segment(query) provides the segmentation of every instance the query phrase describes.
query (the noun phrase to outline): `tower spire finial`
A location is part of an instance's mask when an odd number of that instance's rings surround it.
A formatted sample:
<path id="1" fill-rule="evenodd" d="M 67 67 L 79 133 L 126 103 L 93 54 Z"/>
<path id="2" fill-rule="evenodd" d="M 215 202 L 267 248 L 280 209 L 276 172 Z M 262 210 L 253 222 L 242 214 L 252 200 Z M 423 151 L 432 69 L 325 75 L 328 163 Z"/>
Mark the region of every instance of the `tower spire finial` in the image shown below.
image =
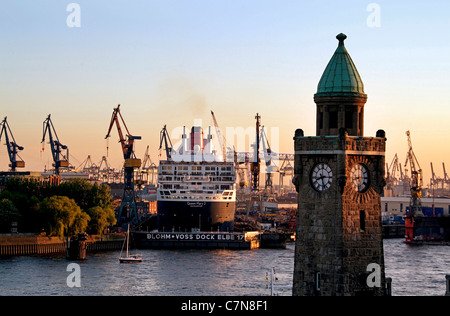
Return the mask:
<path id="1" fill-rule="evenodd" d="M 341 33 L 336 36 L 336 37 L 339 41 L 339 45 L 344 45 L 344 40 L 348 37 L 345 34 Z"/>

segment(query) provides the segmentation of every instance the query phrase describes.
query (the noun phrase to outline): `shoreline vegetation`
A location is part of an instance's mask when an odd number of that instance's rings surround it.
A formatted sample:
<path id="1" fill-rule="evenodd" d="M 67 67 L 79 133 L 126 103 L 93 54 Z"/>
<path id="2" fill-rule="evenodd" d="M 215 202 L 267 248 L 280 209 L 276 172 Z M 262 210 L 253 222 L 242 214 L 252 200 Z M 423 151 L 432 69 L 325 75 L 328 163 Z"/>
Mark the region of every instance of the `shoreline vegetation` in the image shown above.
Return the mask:
<path id="1" fill-rule="evenodd" d="M 79 233 L 86 232 L 90 235 L 102 234 L 106 227 L 115 225 L 116 221 L 110 188 L 105 184 L 92 184 L 84 179 L 73 179 L 57 184 L 30 179 L 12 178 L 6 182 L 0 194 L 0 234 L 11 232 L 12 222 L 21 233 L 31 233 L 43 236 L 64 238 L 75 236 Z"/>

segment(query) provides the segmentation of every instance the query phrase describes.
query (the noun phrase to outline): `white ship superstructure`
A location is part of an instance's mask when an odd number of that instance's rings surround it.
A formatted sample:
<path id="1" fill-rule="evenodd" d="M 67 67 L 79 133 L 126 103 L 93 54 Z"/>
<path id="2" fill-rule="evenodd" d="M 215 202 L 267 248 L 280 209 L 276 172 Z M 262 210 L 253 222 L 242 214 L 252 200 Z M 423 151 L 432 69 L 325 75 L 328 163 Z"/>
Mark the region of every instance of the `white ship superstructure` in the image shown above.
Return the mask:
<path id="1" fill-rule="evenodd" d="M 158 215 L 158 231 L 232 231 L 234 227 L 234 217 L 236 197 L 235 184 L 236 178 L 235 174 L 234 163 L 223 161 L 223 155 L 217 153 L 212 143 L 212 135 L 210 129 L 208 134 L 205 138 L 201 127 L 192 127 L 189 139 L 183 131 L 181 145 L 171 154 L 171 159 L 160 161 L 158 173 L 158 189 L 157 193 Z"/>

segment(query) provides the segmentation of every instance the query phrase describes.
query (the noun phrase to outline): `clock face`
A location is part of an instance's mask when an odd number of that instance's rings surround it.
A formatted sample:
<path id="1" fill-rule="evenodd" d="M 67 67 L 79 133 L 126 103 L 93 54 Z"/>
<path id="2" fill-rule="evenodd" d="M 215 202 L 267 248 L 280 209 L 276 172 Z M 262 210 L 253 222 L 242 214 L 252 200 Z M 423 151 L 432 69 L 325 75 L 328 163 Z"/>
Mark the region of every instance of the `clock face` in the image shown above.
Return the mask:
<path id="1" fill-rule="evenodd" d="M 353 189 L 361 193 L 368 189 L 369 185 L 369 173 L 368 168 L 363 164 L 359 163 L 354 165 L 351 171 L 351 177 L 352 185 Z"/>
<path id="2" fill-rule="evenodd" d="M 313 169 L 311 175 L 311 183 L 314 188 L 318 191 L 324 191 L 331 187 L 332 179 L 333 176 L 331 168 L 327 164 L 323 163 L 318 163 Z"/>

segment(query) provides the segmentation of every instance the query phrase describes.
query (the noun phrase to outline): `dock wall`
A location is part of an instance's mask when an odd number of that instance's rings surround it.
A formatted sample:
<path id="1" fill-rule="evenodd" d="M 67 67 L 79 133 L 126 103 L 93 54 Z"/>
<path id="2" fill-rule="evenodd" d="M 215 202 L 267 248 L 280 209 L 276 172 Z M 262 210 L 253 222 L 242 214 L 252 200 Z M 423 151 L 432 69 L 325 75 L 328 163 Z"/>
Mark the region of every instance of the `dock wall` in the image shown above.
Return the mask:
<path id="1" fill-rule="evenodd" d="M 66 254 L 67 245 L 66 241 L 56 237 L 25 236 L 0 236 L 0 257 L 30 255 L 39 255 L 62 254 Z M 87 251 L 120 250 L 123 244 L 123 239 L 116 239 L 114 240 L 93 240 L 87 241 Z"/>

